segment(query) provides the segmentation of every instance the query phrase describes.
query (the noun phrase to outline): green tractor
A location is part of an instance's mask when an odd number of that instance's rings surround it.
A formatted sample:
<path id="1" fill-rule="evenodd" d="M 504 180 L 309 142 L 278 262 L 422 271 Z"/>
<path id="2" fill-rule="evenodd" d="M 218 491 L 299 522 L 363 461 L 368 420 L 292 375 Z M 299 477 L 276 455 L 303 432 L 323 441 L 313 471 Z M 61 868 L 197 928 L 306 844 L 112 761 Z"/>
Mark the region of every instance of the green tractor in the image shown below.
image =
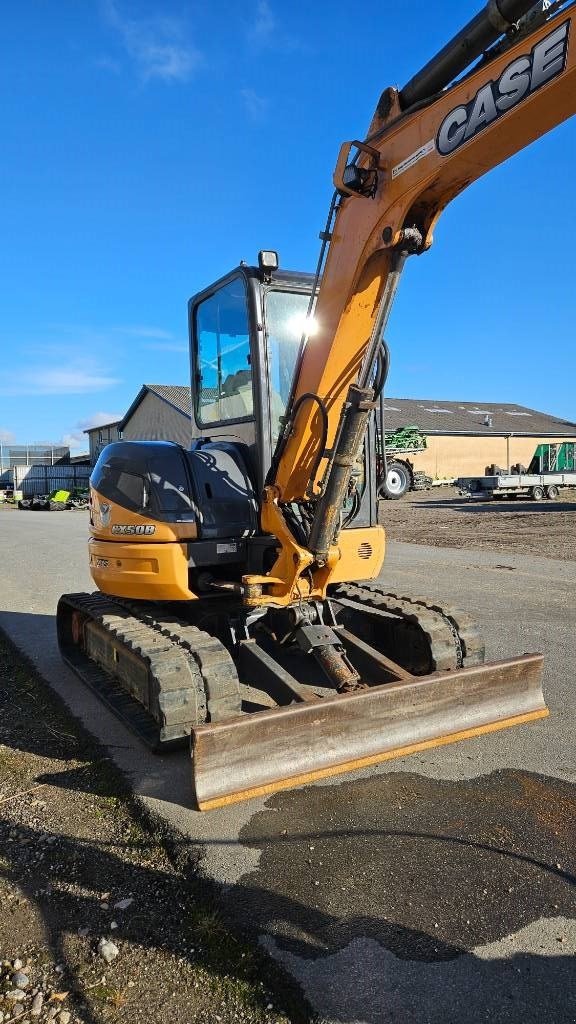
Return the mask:
<path id="1" fill-rule="evenodd" d="M 392 431 L 378 432 L 377 439 L 377 488 L 379 497 L 388 500 L 397 500 L 411 490 L 425 490 L 432 484 L 431 478 L 421 471 L 416 471 L 409 456 L 414 453 L 424 451 L 427 446 L 426 438 L 415 425 L 409 425 Z"/>

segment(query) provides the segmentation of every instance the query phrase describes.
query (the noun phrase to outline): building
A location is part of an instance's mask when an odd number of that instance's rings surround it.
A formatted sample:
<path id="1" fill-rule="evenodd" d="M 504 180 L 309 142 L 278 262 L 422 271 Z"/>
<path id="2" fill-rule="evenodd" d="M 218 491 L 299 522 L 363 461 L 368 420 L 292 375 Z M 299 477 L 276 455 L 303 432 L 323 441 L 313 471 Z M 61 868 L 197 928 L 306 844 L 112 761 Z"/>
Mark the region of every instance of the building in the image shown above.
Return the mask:
<path id="1" fill-rule="evenodd" d="M 537 444 L 544 442 L 576 439 L 576 424 L 517 404 L 461 402 L 399 398 L 386 398 L 384 403 L 385 431 L 414 424 L 427 438 L 427 450 L 410 456 L 416 470 L 421 470 L 434 479 L 447 479 L 484 473 L 486 467 L 493 463 L 505 469 L 516 462 L 528 466 Z M 188 386 L 147 384 L 142 387 L 121 421 L 88 430 L 92 465 L 105 445 L 121 437 L 128 440 L 173 440 L 188 448 L 191 442 L 191 392 Z"/>
<path id="2" fill-rule="evenodd" d="M 59 444 L 13 444 L 0 441 L 0 473 L 15 467 L 24 466 L 42 465 L 47 466 L 70 463 L 70 447 Z"/>
<path id="3" fill-rule="evenodd" d="M 175 441 L 188 448 L 191 443 L 191 394 L 189 386 L 145 384 L 140 390 L 122 420 L 94 427 L 85 431 L 89 438 L 90 462 L 94 466 L 104 446 L 119 439 L 132 440 L 168 440 Z"/>
<path id="4" fill-rule="evenodd" d="M 427 437 L 427 450 L 410 456 L 416 470 L 423 471 L 434 479 L 450 479 L 484 473 L 487 466 L 494 464 L 506 469 L 517 462 L 527 467 L 539 443 L 568 441 L 576 439 L 576 423 L 515 404 L 456 402 L 451 401 L 386 398 L 384 404 L 385 431 L 413 424 Z"/>
<path id="5" fill-rule="evenodd" d="M 173 440 L 187 448 L 191 445 L 191 392 L 188 386 L 148 384 L 143 386 L 118 426 L 124 440 Z"/>
<path id="6" fill-rule="evenodd" d="M 110 423 L 101 425 L 85 430 L 84 433 L 88 435 L 89 449 L 89 460 L 92 467 L 97 460 L 103 448 L 108 444 L 121 438 L 120 421 L 115 421 Z"/>

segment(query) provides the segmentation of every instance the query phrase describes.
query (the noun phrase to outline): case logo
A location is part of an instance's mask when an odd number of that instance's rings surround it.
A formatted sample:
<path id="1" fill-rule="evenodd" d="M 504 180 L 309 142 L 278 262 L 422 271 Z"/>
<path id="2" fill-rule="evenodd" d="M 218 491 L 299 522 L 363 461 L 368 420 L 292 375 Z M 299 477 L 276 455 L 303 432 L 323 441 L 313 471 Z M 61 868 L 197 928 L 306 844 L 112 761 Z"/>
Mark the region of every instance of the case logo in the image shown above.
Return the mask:
<path id="1" fill-rule="evenodd" d="M 106 528 L 110 525 L 111 508 L 110 504 L 104 503 L 99 504 L 99 511 L 102 527 Z"/>
<path id="2" fill-rule="evenodd" d="M 439 129 L 436 141 L 436 148 L 441 155 L 449 155 L 454 151 L 538 89 L 562 73 L 565 69 L 568 50 L 569 30 L 570 21 L 566 21 L 533 47 L 531 53 L 517 58 L 507 66 L 498 79 L 482 86 L 468 104 L 456 107 L 445 117 Z"/>

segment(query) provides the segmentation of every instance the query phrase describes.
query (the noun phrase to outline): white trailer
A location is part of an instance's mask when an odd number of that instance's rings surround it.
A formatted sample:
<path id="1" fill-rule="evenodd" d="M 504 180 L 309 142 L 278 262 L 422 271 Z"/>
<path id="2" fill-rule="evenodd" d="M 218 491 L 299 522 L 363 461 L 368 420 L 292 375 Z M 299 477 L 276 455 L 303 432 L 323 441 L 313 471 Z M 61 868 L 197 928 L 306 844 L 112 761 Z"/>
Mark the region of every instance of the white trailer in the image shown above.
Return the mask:
<path id="1" fill-rule="evenodd" d="M 521 473 L 500 473 L 493 475 L 457 478 L 456 485 L 462 494 L 466 494 L 471 500 L 490 500 L 494 498 L 506 497 L 525 496 L 537 501 L 547 498 L 553 500 L 558 499 L 560 488 L 568 487 L 576 487 L 576 471 L 569 472 Z"/>

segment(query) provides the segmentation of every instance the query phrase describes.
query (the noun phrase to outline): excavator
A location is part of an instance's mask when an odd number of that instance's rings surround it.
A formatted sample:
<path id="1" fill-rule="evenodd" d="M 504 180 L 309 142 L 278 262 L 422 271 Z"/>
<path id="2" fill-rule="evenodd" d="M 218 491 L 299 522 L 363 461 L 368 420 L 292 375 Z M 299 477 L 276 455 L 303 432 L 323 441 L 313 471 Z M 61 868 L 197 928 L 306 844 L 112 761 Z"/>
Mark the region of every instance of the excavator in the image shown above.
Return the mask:
<path id="1" fill-rule="evenodd" d="M 378 523 L 374 412 L 384 388 L 389 360 L 385 329 L 406 259 L 431 248 L 434 227 L 444 207 L 475 180 L 576 112 L 576 61 L 571 43 L 576 1 L 491 0 L 403 89 L 387 88 L 381 95 L 366 137 L 342 144 L 334 174 L 335 187 L 314 276 L 280 269 L 276 251 L 261 250 L 256 267 L 242 263 L 189 302 L 193 441 L 189 450 L 167 441 L 119 441 L 105 447 L 92 473 L 89 556 L 97 593 L 63 595 L 58 605 L 57 630 L 63 660 L 155 751 L 191 742 L 194 804 L 202 810 L 304 784 L 421 750 L 540 719 L 548 713 L 542 690 L 543 656 L 529 653 L 485 664 L 483 643 L 470 617 L 434 600 L 393 594 L 381 580 L 386 534 Z"/>

